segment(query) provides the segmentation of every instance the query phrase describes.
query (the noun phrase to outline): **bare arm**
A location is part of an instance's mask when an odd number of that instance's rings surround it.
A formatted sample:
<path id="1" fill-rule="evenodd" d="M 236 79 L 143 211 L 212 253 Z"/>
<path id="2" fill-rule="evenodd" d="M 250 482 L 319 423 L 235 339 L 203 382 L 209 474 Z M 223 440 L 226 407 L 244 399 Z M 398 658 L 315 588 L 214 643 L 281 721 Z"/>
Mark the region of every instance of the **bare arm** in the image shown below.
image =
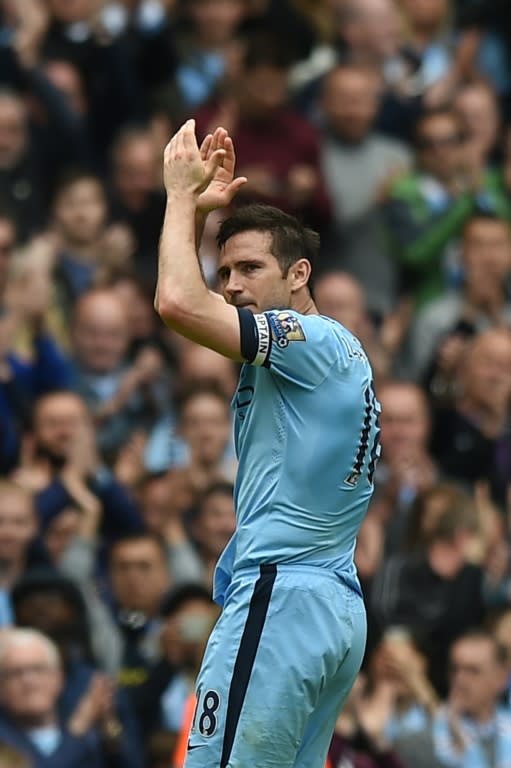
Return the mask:
<path id="1" fill-rule="evenodd" d="M 167 191 L 167 205 L 160 243 L 158 281 L 155 302 L 156 309 L 166 324 L 185 337 L 241 362 L 239 321 L 236 309 L 222 301 L 209 291 L 203 279 L 197 255 L 197 229 L 209 198 L 210 209 L 220 206 L 212 205 L 216 189 L 210 194 L 210 187 L 220 186 L 218 179 L 226 159 L 233 164 L 234 152 L 231 141 L 225 131 L 221 134 L 215 133 L 208 150 L 201 153 L 196 142 L 194 121 L 189 119 L 175 135 L 166 148 L 164 160 L 164 178 Z M 233 180 L 231 171 L 231 198 L 245 179 Z"/>

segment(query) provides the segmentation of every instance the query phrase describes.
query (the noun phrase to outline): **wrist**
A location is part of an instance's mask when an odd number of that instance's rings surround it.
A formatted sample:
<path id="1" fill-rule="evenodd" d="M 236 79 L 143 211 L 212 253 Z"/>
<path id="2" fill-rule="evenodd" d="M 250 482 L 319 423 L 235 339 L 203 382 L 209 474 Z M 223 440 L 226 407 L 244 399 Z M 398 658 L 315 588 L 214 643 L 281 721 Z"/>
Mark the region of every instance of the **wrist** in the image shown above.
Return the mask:
<path id="1" fill-rule="evenodd" d="M 193 210 L 196 212 L 198 209 L 198 199 L 200 193 L 189 190 L 184 191 L 179 189 L 167 189 L 167 208 Z"/>

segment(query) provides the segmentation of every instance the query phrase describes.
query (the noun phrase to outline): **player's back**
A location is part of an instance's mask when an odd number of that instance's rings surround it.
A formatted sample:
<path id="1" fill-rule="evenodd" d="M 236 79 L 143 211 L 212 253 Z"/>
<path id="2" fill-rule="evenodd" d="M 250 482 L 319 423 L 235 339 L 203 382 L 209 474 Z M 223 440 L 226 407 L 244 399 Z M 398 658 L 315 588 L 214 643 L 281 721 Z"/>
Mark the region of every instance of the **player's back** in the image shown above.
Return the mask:
<path id="1" fill-rule="evenodd" d="M 301 563 L 317 565 L 348 574 L 354 574 L 353 555 L 356 537 L 373 489 L 372 478 L 378 453 L 378 404 L 374 393 L 371 368 L 360 343 L 344 328 L 333 320 L 317 315 L 304 316 L 290 311 L 275 311 L 256 316 L 260 350 L 253 365 L 244 365 L 234 402 L 236 439 L 239 466 L 236 490 L 237 528 L 234 557 L 234 568 L 265 563 Z"/>

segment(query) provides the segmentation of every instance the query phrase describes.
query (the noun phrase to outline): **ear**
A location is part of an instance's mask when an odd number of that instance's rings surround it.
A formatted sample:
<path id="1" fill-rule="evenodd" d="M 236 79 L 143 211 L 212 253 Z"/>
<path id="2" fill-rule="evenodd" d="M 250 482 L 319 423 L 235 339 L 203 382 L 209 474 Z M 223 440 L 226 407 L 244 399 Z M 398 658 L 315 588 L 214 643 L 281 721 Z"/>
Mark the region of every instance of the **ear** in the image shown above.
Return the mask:
<path id="1" fill-rule="evenodd" d="M 301 258 L 290 267 L 289 273 L 291 280 L 291 292 L 297 292 L 307 285 L 311 272 L 311 265 L 308 259 Z"/>

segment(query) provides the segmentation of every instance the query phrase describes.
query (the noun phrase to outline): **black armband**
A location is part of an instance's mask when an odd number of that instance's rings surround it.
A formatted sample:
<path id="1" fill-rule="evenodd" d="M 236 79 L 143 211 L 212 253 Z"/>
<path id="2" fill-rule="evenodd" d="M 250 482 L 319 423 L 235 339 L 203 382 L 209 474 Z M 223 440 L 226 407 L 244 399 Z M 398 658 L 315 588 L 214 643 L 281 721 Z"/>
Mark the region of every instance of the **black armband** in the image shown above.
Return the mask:
<path id="1" fill-rule="evenodd" d="M 267 317 L 264 313 L 255 315 L 246 308 L 237 308 L 240 325 L 240 339 L 241 353 L 246 361 L 257 366 L 269 366 L 269 357 L 271 346 L 271 336 L 269 324 Z"/>

